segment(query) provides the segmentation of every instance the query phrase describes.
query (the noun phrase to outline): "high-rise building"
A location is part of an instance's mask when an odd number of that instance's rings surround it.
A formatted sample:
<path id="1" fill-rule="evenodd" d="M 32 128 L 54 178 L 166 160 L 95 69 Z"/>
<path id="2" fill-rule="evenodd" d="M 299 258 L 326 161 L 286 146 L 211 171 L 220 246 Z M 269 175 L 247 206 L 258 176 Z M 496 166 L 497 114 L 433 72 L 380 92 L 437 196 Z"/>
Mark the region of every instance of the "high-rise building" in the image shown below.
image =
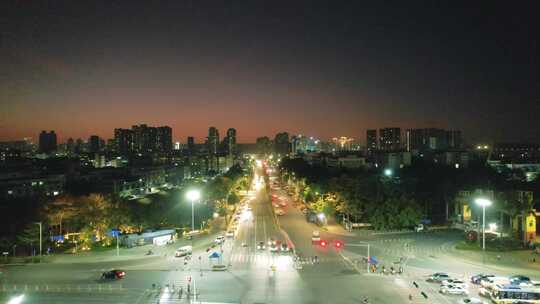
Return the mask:
<path id="1" fill-rule="evenodd" d="M 237 145 L 236 136 L 236 130 L 233 128 L 229 128 L 227 131 L 223 144 L 224 144 L 224 149 L 227 155 L 231 156 L 236 154 L 237 150 L 236 143 Z"/>
<path id="2" fill-rule="evenodd" d="M 385 151 L 397 151 L 401 149 L 401 128 L 383 128 L 379 130 L 379 149 Z"/>
<path id="3" fill-rule="evenodd" d="M 219 150 L 219 133 L 218 129 L 214 127 L 210 127 L 209 129 L 209 133 L 207 139 L 207 148 L 209 153 L 213 155 L 217 154 Z"/>
<path id="4" fill-rule="evenodd" d="M 114 130 L 115 141 L 116 147 L 116 152 L 123 155 L 126 155 L 134 152 L 134 133 L 133 131 L 129 129 L 124 129 L 118 128 Z"/>
<path id="5" fill-rule="evenodd" d="M 275 151 L 275 152 L 279 154 L 284 155 L 288 154 L 290 150 L 289 135 L 287 132 L 283 132 L 276 134 L 274 141 Z"/>
<path id="6" fill-rule="evenodd" d="M 42 131 L 39 136 L 39 151 L 42 153 L 51 153 L 56 151 L 57 147 L 57 137 L 55 132 L 53 131 L 48 132 L 44 131 Z"/>
<path id="7" fill-rule="evenodd" d="M 101 148 L 101 141 L 98 135 L 93 135 L 89 137 L 88 144 L 88 148 L 90 153 L 95 153 L 100 152 Z"/>
<path id="8" fill-rule="evenodd" d="M 366 132 L 366 146 L 368 154 L 370 154 L 377 150 L 378 150 L 377 130 L 375 129 L 368 129 Z"/>
<path id="9" fill-rule="evenodd" d="M 158 152 L 165 152 L 163 153 L 171 152 L 173 148 L 172 135 L 172 130 L 170 127 L 166 126 L 162 126 L 156 128 L 157 133 L 155 139 L 152 139 L 153 143 L 153 148 Z"/>
<path id="10" fill-rule="evenodd" d="M 134 125 L 131 130 L 127 129 L 115 129 L 116 150 L 121 154 L 138 153 L 153 153 L 158 152 L 167 153 L 173 150 L 172 134 L 172 130 L 169 126 L 153 127 L 147 126 L 145 123 L 140 125 Z"/>
<path id="11" fill-rule="evenodd" d="M 193 153 L 195 152 L 195 144 L 194 137 L 190 136 L 188 137 L 187 138 L 187 147 L 188 153 L 192 154 Z"/>
<path id="12" fill-rule="evenodd" d="M 462 147 L 461 131 L 457 130 L 447 130 L 435 128 L 425 128 L 421 129 L 410 129 L 406 131 L 406 137 L 405 142 L 407 151 L 420 151 L 435 150 L 458 149 Z"/>

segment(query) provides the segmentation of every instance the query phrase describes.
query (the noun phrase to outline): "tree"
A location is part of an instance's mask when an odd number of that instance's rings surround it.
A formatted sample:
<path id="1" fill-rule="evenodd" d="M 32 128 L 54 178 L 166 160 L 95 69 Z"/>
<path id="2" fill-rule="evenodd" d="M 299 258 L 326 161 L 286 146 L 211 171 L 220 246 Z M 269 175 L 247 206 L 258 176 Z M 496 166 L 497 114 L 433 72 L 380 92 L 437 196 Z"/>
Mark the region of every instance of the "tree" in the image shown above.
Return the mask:
<path id="1" fill-rule="evenodd" d="M 38 225 L 34 223 L 29 223 L 21 233 L 17 235 L 17 241 L 21 244 L 25 245 L 31 248 L 32 250 L 32 254 L 34 251 L 34 246 L 39 242 L 40 236 L 40 232 L 39 227 Z"/>

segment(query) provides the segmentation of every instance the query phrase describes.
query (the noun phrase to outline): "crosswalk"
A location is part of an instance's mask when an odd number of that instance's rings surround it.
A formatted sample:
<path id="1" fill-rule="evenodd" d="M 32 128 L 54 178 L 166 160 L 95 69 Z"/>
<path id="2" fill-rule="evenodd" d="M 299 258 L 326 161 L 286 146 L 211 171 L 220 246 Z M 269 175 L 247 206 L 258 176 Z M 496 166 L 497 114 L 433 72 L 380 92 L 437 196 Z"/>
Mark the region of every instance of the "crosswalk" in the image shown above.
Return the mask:
<path id="1" fill-rule="evenodd" d="M 372 243 L 376 249 L 388 256 L 401 257 L 408 257 L 412 258 L 417 257 L 434 257 L 446 254 L 451 250 L 452 250 L 452 246 L 448 243 L 442 244 L 438 246 L 417 246 L 414 239 L 403 239 L 395 238 L 393 239 L 385 239 L 373 241 Z"/>

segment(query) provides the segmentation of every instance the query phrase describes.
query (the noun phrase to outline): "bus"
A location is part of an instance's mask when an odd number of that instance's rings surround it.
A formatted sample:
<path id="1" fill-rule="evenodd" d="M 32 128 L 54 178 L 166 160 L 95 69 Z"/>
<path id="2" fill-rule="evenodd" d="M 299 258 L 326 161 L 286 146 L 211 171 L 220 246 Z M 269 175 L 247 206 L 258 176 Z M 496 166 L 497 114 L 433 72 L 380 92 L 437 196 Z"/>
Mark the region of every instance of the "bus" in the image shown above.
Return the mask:
<path id="1" fill-rule="evenodd" d="M 524 303 L 531 303 L 540 304 L 540 288 L 534 287 L 527 287 L 512 285 L 497 285 L 492 287 L 491 296 L 492 302 L 497 304 Z"/>

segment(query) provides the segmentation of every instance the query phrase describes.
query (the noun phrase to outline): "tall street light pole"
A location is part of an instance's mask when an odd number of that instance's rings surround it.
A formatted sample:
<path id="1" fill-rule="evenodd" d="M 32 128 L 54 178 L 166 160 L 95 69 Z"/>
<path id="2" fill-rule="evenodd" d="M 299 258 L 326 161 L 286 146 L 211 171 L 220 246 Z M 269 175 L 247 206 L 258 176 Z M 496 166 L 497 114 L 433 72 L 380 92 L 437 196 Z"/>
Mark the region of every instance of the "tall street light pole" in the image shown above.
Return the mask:
<path id="1" fill-rule="evenodd" d="M 192 231 L 196 230 L 195 229 L 194 218 L 194 203 L 195 201 L 200 199 L 200 191 L 198 190 L 189 190 L 186 195 L 189 200 L 191 201 L 192 217 Z"/>
<path id="2" fill-rule="evenodd" d="M 484 263 L 485 249 L 485 213 L 486 207 L 490 206 L 492 203 L 489 199 L 481 198 L 477 198 L 475 201 L 476 203 L 482 207 L 482 247 L 483 257 L 483 261 Z"/>
<path id="3" fill-rule="evenodd" d="M 42 256 L 42 222 L 36 222 L 35 224 L 39 225 L 39 235 L 40 245 L 39 249 L 40 259 Z"/>

